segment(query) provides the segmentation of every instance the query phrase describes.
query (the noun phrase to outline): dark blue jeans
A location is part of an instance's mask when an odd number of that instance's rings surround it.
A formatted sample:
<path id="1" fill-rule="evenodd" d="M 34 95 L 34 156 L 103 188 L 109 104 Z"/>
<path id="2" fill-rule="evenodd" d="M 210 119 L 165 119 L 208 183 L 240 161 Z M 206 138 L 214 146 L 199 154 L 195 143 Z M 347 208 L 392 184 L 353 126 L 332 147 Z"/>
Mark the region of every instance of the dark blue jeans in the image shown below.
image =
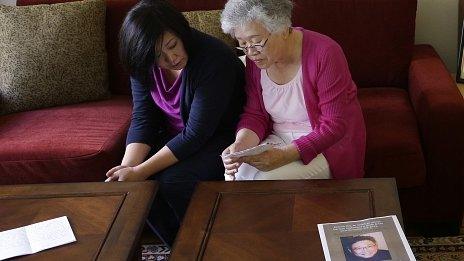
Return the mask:
<path id="1" fill-rule="evenodd" d="M 186 211 L 191 197 L 198 181 L 215 181 L 224 180 L 224 167 L 220 155 L 223 149 L 233 142 L 229 139 L 217 139 L 210 142 L 202 149 L 195 154 L 158 173 L 151 176 L 151 179 L 158 181 L 158 191 L 151 208 L 147 222 L 150 228 L 168 245 L 172 246 L 176 235 Z"/>

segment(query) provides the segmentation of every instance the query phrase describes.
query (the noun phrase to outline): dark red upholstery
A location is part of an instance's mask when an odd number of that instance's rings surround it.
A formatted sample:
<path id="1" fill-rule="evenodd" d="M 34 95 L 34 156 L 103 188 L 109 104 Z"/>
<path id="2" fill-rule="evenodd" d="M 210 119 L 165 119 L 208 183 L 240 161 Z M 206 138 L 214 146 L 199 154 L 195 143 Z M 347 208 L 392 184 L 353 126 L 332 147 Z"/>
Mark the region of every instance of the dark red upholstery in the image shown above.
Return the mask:
<path id="1" fill-rule="evenodd" d="M 106 26 L 107 41 L 108 61 L 110 86 L 112 93 L 119 94 L 130 94 L 130 88 L 128 75 L 123 68 L 119 60 L 118 49 L 119 48 L 118 39 L 119 30 L 121 26 L 125 16 L 132 6 L 139 1 L 133 0 L 107 0 L 107 11 L 106 20 L 107 28 Z"/>
<path id="2" fill-rule="evenodd" d="M 362 107 L 367 131 L 367 143 L 365 166 L 365 170 L 368 177 L 395 177 L 399 188 L 407 188 L 425 185 L 426 175 L 425 164 L 420 141 L 418 127 L 416 123 L 415 114 L 411 106 L 409 99 L 408 94 L 405 90 L 396 88 L 367 88 L 363 89 L 359 89 L 358 97 Z"/>
<path id="3" fill-rule="evenodd" d="M 132 0 L 107 0 L 106 45 L 108 53 L 109 83 L 112 96 L 109 100 L 56 107 L 40 110 L 12 114 L 0 117 L 0 173 L 0 184 L 95 181 L 104 181 L 106 170 L 120 163 L 125 148 L 125 139 L 131 116 L 131 102 L 129 80 L 118 59 L 118 51 L 117 38 L 120 26 L 127 12 L 136 2 Z M 67 0 L 19 0 L 16 5 L 45 4 L 64 2 Z"/>
<path id="4" fill-rule="evenodd" d="M 298 0 L 295 4 L 293 20 L 294 25 L 312 29 L 330 36 L 341 43 L 350 65 L 350 69 L 357 84 L 361 87 L 375 87 L 392 86 L 404 88 L 407 84 L 409 66 L 414 40 L 414 31 L 416 4 L 416 0 L 399 0 L 383 1 L 359 0 L 352 1 L 342 0 L 335 1 L 315 0 L 310 1 Z M 119 94 L 129 94 L 128 79 L 121 67 L 117 58 L 117 37 L 119 28 L 128 9 L 138 1 L 135 0 L 107 0 L 107 47 L 109 54 L 110 85 L 113 92 Z M 180 11 L 222 9 L 226 0 L 199 0 L 195 1 L 185 0 L 173 0 L 174 4 Z M 17 0 L 17 5 L 38 4 L 45 4 L 70 1 L 72 0 Z"/>
<path id="5" fill-rule="evenodd" d="M 357 0 L 350 1 L 346 0 L 329 1 L 325 0 L 296 0 L 293 18 L 293 24 L 317 31 L 330 36 L 342 45 L 349 62 L 353 77 L 360 87 L 373 87 L 394 86 L 403 88 L 407 85 L 408 71 L 414 40 L 414 32 L 416 5 L 416 1 L 395 0 L 387 1 Z M 198 0 L 194 1 L 186 0 L 177 0 L 172 1 L 181 11 L 198 10 L 222 9 L 226 1 Z"/>
<path id="6" fill-rule="evenodd" d="M 36 183 L 82 181 L 103 181 L 105 177 L 105 172 L 121 160 L 125 142 L 125 136 L 130 121 L 131 103 L 127 96 L 119 96 L 109 100 L 57 107 L 27 112 L 16 113 L 0 117 L 0 184 Z"/>
<path id="7" fill-rule="evenodd" d="M 377 1 L 367 0 L 355 0 L 351 1 L 343 0 L 330 1 L 322 0 L 296 1 L 296 6 L 294 14 L 294 24 L 326 34 L 341 44 L 348 59 L 352 76 L 359 87 L 382 87 L 386 86 L 405 87 L 407 83 L 408 68 L 414 41 L 414 30 L 416 6 L 416 1 L 406 0 Z"/>
<path id="8" fill-rule="evenodd" d="M 427 220 L 433 220 L 436 224 L 445 222 L 452 223 L 458 216 L 462 220 L 464 192 L 464 102 L 454 82 L 441 59 L 432 47 L 428 45 L 420 45 L 415 48 L 409 74 L 409 94 L 416 116 L 422 140 L 422 146 L 427 166 L 427 185 L 424 192 L 425 198 L 423 206 L 427 216 Z"/>
<path id="9" fill-rule="evenodd" d="M 452 232 L 458 232 L 463 210 L 464 166 L 464 102 L 440 58 L 430 46 L 414 46 L 415 18 L 417 0 L 397 0 L 383 1 L 361 0 L 295 0 L 294 25 L 321 32 L 335 39 L 342 47 L 348 60 L 353 77 L 359 88 L 359 97 L 366 122 L 367 134 L 366 163 L 366 177 L 396 177 L 406 228 L 421 223 L 429 231 L 443 232 L 442 228 L 447 228 Z M 62 146 L 48 146 L 49 150 L 28 152 L 31 156 L 38 157 L 65 155 L 76 160 L 68 163 L 48 161 L 18 164 L 16 168 L 0 164 L 0 183 L 14 183 L 60 181 L 78 181 L 84 175 L 91 179 L 95 179 L 122 154 L 124 135 L 113 133 L 106 141 L 101 136 L 73 134 L 90 146 L 74 143 L 74 148 Z M 117 58 L 117 34 L 123 17 L 135 0 L 107 0 L 107 48 L 109 53 L 110 87 L 113 93 L 129 94 L 128 76 L 123 72 Z M 42 140 L 37 135 L 37 141 L 44 142 L 50 140 L 49 132 L 64 133 L 57 130 L 32 128 L 33 124 L 23 123 L 44 114 L 19 114 L 10 116 L 9 128 L 21 126 L 27 130 L 18 130 L 14 137 L 26 137 L 23 134 L 43 133 Z M 181 11 L 222 9 L 226 0 L 171 0 Z M 102 134 L 93 127 L 113 125 L 115 129 L 125 131 L 128 122 L 118 117 L 104 125 L 85 120 L 86 115 L 68 117 L 87 123 L 80 127 L 83 131 L 91 129 Z M 59 2 L 65 0 L 18 0 L 18 5 Z M 60 123 L 65 127 L 70 125 L 68 121 L 47 117 L 46 121 L 59 130 Z M 120 112 L 128 117 L 127 104 L 114 105 L 111 112 Z M 15 141 L 10 145 L 26 152 L 23 141 Z M 0 157 L 7 155 L 21 156 L 21 153 L 1 151 Z M 99 155 L 85 162 L 83 155 Z M 98 143 L 104 148 L 111 148 L 108 156 L 104 149 L 98 150 Z M 7 140 L 0 128 L 0 142 Z M 70 140 L 70 135 L 55 141 Z M 1 117 L 0 123 L 7 122 Z M 100 122 L 109 120 L 102 117 Z M 56 170 L 51 166 L 59 166 Z"/>

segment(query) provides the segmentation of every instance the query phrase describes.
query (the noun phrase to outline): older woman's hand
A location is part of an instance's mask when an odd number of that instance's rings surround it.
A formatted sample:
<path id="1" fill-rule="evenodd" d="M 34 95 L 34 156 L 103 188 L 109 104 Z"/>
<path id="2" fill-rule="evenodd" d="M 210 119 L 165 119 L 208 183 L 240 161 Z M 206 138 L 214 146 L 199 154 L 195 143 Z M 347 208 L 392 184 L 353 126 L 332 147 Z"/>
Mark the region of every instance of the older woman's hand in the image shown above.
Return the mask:
<path id="1" fill-rule="evenodd" d="M 222 157 L 225 169 L 225 174 L 233 176 L 238 170 L 241 164 L 241 162 L 239 162 L 239 158 L 226 158 Z M 222 153 L 223 157 L 224 156 L 228 154 L 240 151 L 253 147 L 251 144 L 247 144 L 240 142 L 235 142 L 225 149 Z"/>
<path id="2" fill-rule="evenodd" d="M 285 165 L 291 162 L 298 160 L 300 157 L 298 152 L 295 146 L 293 144 L 282 147 L 276 147 L 259 154 L 251 156 L 247 156 L 239 158 L 238 161 L 242 163 L 246 163 L 256 168 L 261 171 L 270 171 Z"/>

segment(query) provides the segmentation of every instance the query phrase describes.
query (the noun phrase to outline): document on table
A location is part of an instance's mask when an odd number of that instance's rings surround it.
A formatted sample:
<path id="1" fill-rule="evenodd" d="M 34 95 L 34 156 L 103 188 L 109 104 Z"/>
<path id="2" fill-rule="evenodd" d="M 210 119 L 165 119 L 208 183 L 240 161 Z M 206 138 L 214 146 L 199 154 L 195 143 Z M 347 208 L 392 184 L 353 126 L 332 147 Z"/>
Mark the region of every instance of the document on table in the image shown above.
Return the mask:
<path id="1" fill-rule="evenodd" d="M 334 223 L 326 223 L 317 225 L 326 261 L 339 260 L 389 260 L 414 261 L 416 260 L 400 224 L 398 218 L 394 215 L 377 217 L 360 220 L 349 221 L 345 221 Z"/>
<path id="2" fill-rule="evenodd" d="M 0 260 L 22 255 L 36 253 L 43 250 L 77 241 L 75 237 L 67 217 L 63 216 L 61 217 L 13 229 L 0 232 Z"/>

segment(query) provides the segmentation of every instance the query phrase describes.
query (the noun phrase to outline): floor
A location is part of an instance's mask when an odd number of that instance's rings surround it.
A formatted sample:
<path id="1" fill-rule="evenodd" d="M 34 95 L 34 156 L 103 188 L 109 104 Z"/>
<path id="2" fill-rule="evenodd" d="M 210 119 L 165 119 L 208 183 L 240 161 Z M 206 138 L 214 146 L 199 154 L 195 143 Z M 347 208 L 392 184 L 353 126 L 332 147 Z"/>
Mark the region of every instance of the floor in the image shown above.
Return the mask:
<path id="1" fill-rule="evenodd" d="M 161 240 L 154 234 L 148 226 L 145 226 L 141 236 L 141 241 L 140 239 L 141 245 L 150 244 L 163 244 Z"/>

